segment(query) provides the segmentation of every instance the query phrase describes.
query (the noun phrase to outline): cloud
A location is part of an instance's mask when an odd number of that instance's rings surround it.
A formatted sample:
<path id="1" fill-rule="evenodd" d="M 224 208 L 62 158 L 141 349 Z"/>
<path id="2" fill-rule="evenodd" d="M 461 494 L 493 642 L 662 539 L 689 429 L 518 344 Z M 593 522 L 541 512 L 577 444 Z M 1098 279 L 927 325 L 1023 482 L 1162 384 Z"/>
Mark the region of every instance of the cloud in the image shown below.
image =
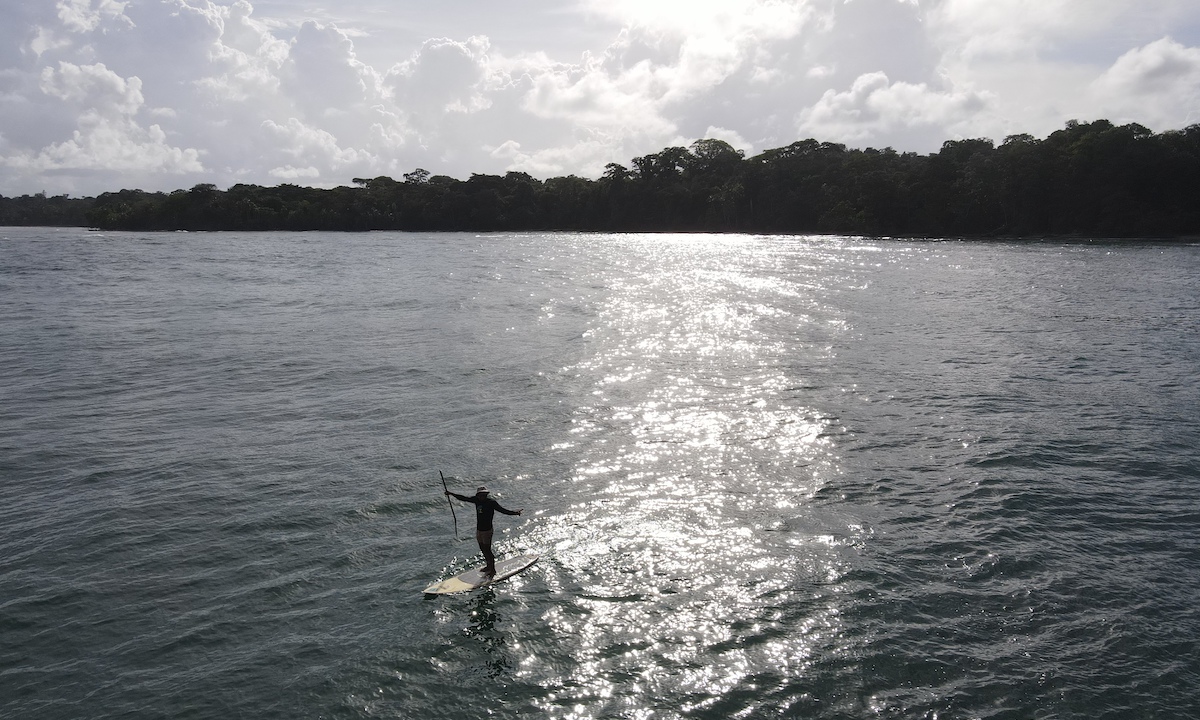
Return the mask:
<path id="1" fill-rule="evenodd" d="M 315 178 L 331 175 L 336 177 L 348 169 L 353 174 L 359 174 L 372 168 L 376 159 L 369 152 L 352 146 L 343 147 L 337 137 L 326 130 L 309 125 L 296 118 L 291 118 L 285 123 L 280 124 L 270 120 L 264 121 L 262 138 L 271 150 L 264 155 L 264 160 L 286 158 L 291 161 L 281 166 L 273 167 L 270 171 L 271 177 L 302 177 Z M 292 162 L 308 164 L 303 166 L 303 175 L 297 175 Z"/>
<path id="2" fill-rule="evenodd" d="M 709 126 L 705 131 L 701 139 L 712 139 L 721 140 L 727 143 L 736 150 L 741 150 L 747 157 L 754 154 L 753 144 L 746 140 L 735 130 L 713 126 Z M 671 144 L 675 146 L 689 146 L 696 138 L 681 137 L 677 137 Z"/>
<path id="3" fill-rule="evenodd" d="M 1161 36 L 1163 26 L 1195 24 L 1198 8 L 1193 0 L 1005 0 L 932 0 L 927 3 L 926 17 L 934 40 L 947 55 L 966 60 L 1001 60 L 1019 57 L 1040 57 L 1048 61 L 1090 62 L 1098 52 L 1122 52 L 1140 37 Z"/>
<path id="4" fill-rule="evenodd" d="M 946 53 L 965 59 L 1006 58 L 1043 51 L 1063 37 L 1078 36 L 1108 25 L 1121 3 L 1086 0 L 989 0 L 985 3 L 974 0 L 943 0 L 932 3 L 927 16 L 935 39 Z"/>
<path id="5" fill-rule="evenodd" d="M 130 185 L 169 190 L 186 184 L 297 181 L 328 185 L 421 167 L 452 176 L 520 170 L 537 175 L 600 175 L 604 166 L 708 136 L 748 151 L 783 146 L 804 136 L 930 152 L 950 137 L 1000 137 L 1015 132 L 1048 133 L 1070 118 L 1111 117 L 1163 129 L 1196 121 L 1196 58 L 1200 9 L 1193 0 L 702 0 L 586 0 L 513 18 L 482 0 L 450 6 L 429 5 L 380 22 L 376 6 L 347 0 L 315 17 L 294 3 L 253 3 L 249 0 L 42 0 L 10 3 L 0 24 L 0 193 L 46 190 L 96 193 Z"/>
<path id="6" fill-rule="evenodd" d="M 675 131 L 675 125 L 662 115 L 659 107 L 667 91 L 666 82 L 649 61 L 641 61 L 633 66 L 618 73 L 609 73 L 598 63 L 544 69 L 533 78 L 533 85 L 524 98 L 524 109 L 536 116 L 567 121 L 591 129 L 612 132 L 646 132 L 657 136 Z"/>
<path id="7" fill-rule="evenodd" d="M 115 121 L 89 114 L 80 119 L 80 127 L 69 140 L 49 146 L 31 159 L 19 156 L 5 160 L 13 167 L 43 171 L 74 170 L 99 170 L 110 172 L 200 173 L 204 170 L 197 149 L 183 149 L 169 145 L 165 134 L 157 124 L 144 129 L 134 124 Z"/>
<path id="8" fill-rule="evenodd" d="M 951 87 L 987 90 L 990 108 L 972 121 L 972 134 L 998 137 L 1018 131 L 1042 135 L 1062 127 L 1065 120 L 1110 117 L 1114 120 L 1135 121 L 1160 129 L 1178 127 L 1188 116 L 1188 93 L 1169 90 L 1151 83 L 1136 89 L 1121 78 L 1132 69 L 1124 66 L 1138 57 L 1146 59 L 1155 54 L 1136 53 L 1164 37 L 1164 29 L 1196 27 L 1200 17 L 1200 7 L 1192 0 L 990 0 L 986 4 L 970 0 L 934 0 L 923 4 L 930 40 L 940 54 L 936 73 Z M 1133 52 L 1122 64 L 1117 60 Z"/>
<path id="9" fill-rule="evenodd" d="M 120 20 L 129 24 L 129 20 L 124 14 L 124 9 L 128 3 L 111 0 L 59 0 L 56 5 L 57 14 L 67 31 L 77 33 L 85 33 L 95 31 L 104 21 L 113 20 Z"/>
<path id="10" fill-rule="evenodd" d="M 310 166 L 299 168 L 288 165 L 287 166 L 274 168 L 268 172 L 270 176 L 281 180 L 292 181 L 301 179 L 310 180 L 318 179 L 321 174 L 320 170 L 316 167 Z"/>
<path id="11" fill-rule="evenodd" d="M 907 130 L 924 126 L 938 130 L 963 124 L 987 108 L 990 99 L 986 94 L 970 91 L 936 91 L 926 85 L 901 82 L 891 83 L 885 73 L 877 72 L 859 76 L 849 90 L 843 92 L 827 91 L 815 105 L 799 114 L 798 125 L 799 132 L 820 138 L 847 141 L 886 141 L 891 144 Z"/>
<path id="12" fill-rule="evenodd" d="M 536 117 L 568 124 L 574 131 L 565 141 L 579 146 L 575 153 L 566 147 L 528 152 L 518 167 L 547 167 L 573 156 L 591 171 L 611 161 L 628 162 L 631 157 L 658 150 L 679 138 L 681 132 L 700 134 L 709 126 L 728 126 L 739 103 L 745 112 L 777 90 L 786 92 L 791 72 L 777 64 L 811 23 L 816 14 L 811 3 L 767 0 L 736 0 L 721 2 L 621 2 L 588 3 L 590 12 L 622 24 L 614 41 L 598 55 L 586 54 L 578 64 L 551 64 L 523 69 L 533 84 L 523 99 L 522 109 Z M 781 103 L 793 102 L 785 95 L 776 97 Z"/>
<path id="13" fill-rule="evenodd" d="M 70 139 L 49 145 L 36 153 L 18 153 L 4 159 L 4 165 L 28 171 L 99 170 L 120 171 L 148 171 L 172 173 L 200 172 L 204 169 L 197 149 L 183 149 L 170 145 L 161 127 L 157 124 L 143 128 L 133 119 L 144 103 L 139 78 L 122 78 L 101 64 L 82 66 L 61 62 L 57 69 L 47 68 L 42 75 L 41 88 L 45 94 L 59 99 L 78 113 L 77 128 Z"/>
<path id="14" fill-rule="evenodd" d="M 710 91 L 741 70 L 748 69 L 762 80 L 771 70 L 757 63 L 765 45 L 796 39 L 815 14 L 811 3 L 774 0 L 669 0 L 662 2 L 646 2 L 638 0 L 596 0 L 589 5 L 593 12 L 611 17 L 623 23 L 624 27 L 617 40 L 606 50 L 603 64 L 591 68 L 609 74 L 614 87 L 633 89 L 633 94 L 665 104 L 682 102 L 698 94 Z"/>
<path id="15" fill-rule="evenodd" d="M 1189 48 L 1168 38 L 1163 38 L 1143 47 L 1133 49 L 1121 56 L 1096 82 L 1097 86 L 1118 93 L 1142 97 L 1165 94 L 1172 95 L 1182 92 L 1194 97 L 1200 87 L 1200 48 Z"/>
<path id="16" fill-rule="evenodd" d="M 42 48 L 69 43 L 69 39 L 56 37 L 48 28 L 59 25 L 54 7 L 44 2 L 34 3 L 12 2 L 6 4 L 3 10 L 3 22 L 0 22 L 0 71 L 12 71 L 18 69 L 29 69 L 35 66 Z"/>
<path id="17" fill-rule="evenodd" d="M 287 59 L 282 65 L 281 73 L 287 93 L 308 115 L 315 116 L 354 109 L 361 111 L 363 104 L 376 98 L 378 81 L 373 71 L 356 59 L 351 38 L 336 28 L 309 21 L 302 24 L 293 41 Z"/>
<path id="18" fill-rule="evenodd" d="M 489 103 L 484 95 L 486 82 L 491 74 L 488 57 L 489 41 L 485 36 L 473 36 L 464 42 L 457 42 L 446 38 L 428 39 L 410 59 L 393 67 L 383 80 L 400 110 L 415 114 L 432 113 L 435 117 L 447 112 L 474 112 L 487 108 Z"/>
<path id="19" fill-rule="evenodd" d="M 652 3 L 641 0 L 590 0 L 584 4 L 593 13 L 610 18 L 627 27 L 638 27 L 690 38 L 709 39 L 751 35 L 763 39 L 794 36 L 806 21 L 816 13 L 815 3 L 784 0 L 658 0 Z"/>
<path id="20" fill-rule="evenodd" d="M 1185 46 L 1169 38 L 1162 38 L 1144 46 L 1127 51 L 1091 85 L 1099 105 L 1120 119 L 1137 120 L 1144 123 L 1174 127 L 1200 122 L 1200 48 Z"/>
<path id="21" fill-rule="evenodd" d="M 61 61 L 57 69 L 47 68 L 43 71 L 41 87 L 46 94 L 65 100 L 80 109 L 108 115 L 131 115 L 137 112 L 143 103 L 140 78 L 135 77 L 125 80 L 101 64 L 81 66 Z"/>
<path id="22" fill-rule="evenodd" d="M 506 161 L 508 169 L 545 177 L 573 174 L 594 177 L 598 177 L 608 163 L 614 161 L 612 138 L 598 136 L 557 146 L 540 148 L 528 153 L 522 151 L 521 144 L 509 141 L 489 151 L 494 157 Z"/>

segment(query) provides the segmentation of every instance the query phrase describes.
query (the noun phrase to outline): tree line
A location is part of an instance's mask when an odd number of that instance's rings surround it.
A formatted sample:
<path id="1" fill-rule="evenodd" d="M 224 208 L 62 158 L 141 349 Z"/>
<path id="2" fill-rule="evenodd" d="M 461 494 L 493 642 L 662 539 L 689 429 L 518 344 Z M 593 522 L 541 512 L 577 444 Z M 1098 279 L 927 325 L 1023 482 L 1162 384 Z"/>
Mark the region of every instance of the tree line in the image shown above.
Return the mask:
<path id="1" fill-rule="evenodd" d="M 417 169 L 398 180 L 388 177 L 354 178 L 354 185 L 322 190 L 287 184 L 274 187 L 238 184 L 223 192 L 210 183 L 168 193 L 121 190 L 92 198 L 0 197 L 0 224 L 55 224 L 129 230 L 302 230 L 505 231 L 528 230 L 832 233 L 913 236 L 1007 236 L 1082 235 L 1116 237 L 1200 235 L 1200 125 L 1156 134 L 1138 124 L 1119 125 L 1100 120 L 1088 123 L 1072 121 L 1042 140 L 1026 134 L 1008 136 L 999 146 L 989 139 L 952 140 L 930 155 L 884 149 L 849 149 L 845 145 L 806 139 L 749 158 L 722 140 L 706 139 L 633 159 L 629 167 L 611 162 L 598 180 L 569 176 L 539 180 L 521 172 L 456 179 Z"/>

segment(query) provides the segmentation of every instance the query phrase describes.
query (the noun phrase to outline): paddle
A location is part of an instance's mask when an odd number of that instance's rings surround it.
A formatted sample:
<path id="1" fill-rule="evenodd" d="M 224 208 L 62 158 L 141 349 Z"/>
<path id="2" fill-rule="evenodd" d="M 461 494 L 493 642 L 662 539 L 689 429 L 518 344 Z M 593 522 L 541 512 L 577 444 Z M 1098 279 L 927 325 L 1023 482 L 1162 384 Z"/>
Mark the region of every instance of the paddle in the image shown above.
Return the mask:
<path id="1" fill-rule="evenodd" d="M 447 499 L 450 507 L 454 521 L 455 536 L 457 541 L 459 539 L 457 533 L 457 518 L 454 509 L 453 502 L 447 493 Z M 449 492 L 444 476 L 439 469 L 439 475 L 442 480 L 444 489 Z"/>

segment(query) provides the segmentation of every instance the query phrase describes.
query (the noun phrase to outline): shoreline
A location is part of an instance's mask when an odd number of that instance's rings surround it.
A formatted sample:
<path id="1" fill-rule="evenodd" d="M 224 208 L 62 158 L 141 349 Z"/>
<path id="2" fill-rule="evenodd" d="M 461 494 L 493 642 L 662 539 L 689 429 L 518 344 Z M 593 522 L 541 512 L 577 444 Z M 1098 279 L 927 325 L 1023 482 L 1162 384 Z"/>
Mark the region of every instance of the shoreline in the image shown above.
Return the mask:
<path id="1" fill-rule="evenodd" d="M 907 235 L 898 233 L 818 232 L 788 231 L 779 232 L 742 230 L 639 230 L 633 229 L 607 230 L 553 229 L 543 228 L 511 229 L 406 230 L 394 229 L 307 229 L 299 230 L 277 229 L 138 229 L 104 228 L 80 225 L 37 225 L 0 225 L 0 231 L 20 229 L 73 230 L 102 233 L 114 232 L 133 233 L 184 234 L 256 233 L 271 234 L 285 233 L 300 234 L 320 232 L 352 235 L 376 233 L 387 233 L 437 235 L 469 234 L 508 235 L 555 233 L 586 235 L 638 234 L 651 235 L 727 235 L 797 237 L 855 237 L 881 241 L 931 242 L 995 242 L 1018 243 L 1107 244 L 1133 243 L 1200 244 L 1200 235 L 1084 235 L 1080 234 L 992 235 L 949 234 L 944 236 L 920 234 Z"/>

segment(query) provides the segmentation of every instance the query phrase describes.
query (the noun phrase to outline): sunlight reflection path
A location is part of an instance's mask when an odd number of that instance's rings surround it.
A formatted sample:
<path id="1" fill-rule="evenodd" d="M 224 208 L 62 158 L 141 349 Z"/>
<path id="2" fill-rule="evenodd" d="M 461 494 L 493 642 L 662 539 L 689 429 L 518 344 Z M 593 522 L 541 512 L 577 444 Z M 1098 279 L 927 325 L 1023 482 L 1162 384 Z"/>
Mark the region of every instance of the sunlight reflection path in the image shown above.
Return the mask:
<path id="1" fill-rule="evenodd" d="M 591 401 L 576 408 L 571 440 L 557 449 L 576 458 L 571 488 L 578 498 L 570 514 L 540 527 L 534 540 L 552 549 L 559 572 L 547 574 L 553 589 L 572 599 L 544 617 L 565 643 L 562 657 L 526 657 L 522 672 L 554 676 L 555 691 L 544 709 L 562 717 L 639 716 L 654 710 L 670 714 L 719 706 L 752 708 L 762 693 L 786 693 L 789 679 L 802 674 L 815 655 L 840 646 L 837 582 L 863 541 L 863 527 L 814 514 L 805 503 L 840 470 L 833 438 L 842 431 L 839 422 L 808 402 L 833 359 L 832 341 L 845 325 L 825 296 L 843 284 L 819 243 L 733 236 L 632 236 L 611 238 L 612 270 L 599 281 L 611 291 L 587 340 L 591 354 L 569 371 L 591 386 Z"/>

